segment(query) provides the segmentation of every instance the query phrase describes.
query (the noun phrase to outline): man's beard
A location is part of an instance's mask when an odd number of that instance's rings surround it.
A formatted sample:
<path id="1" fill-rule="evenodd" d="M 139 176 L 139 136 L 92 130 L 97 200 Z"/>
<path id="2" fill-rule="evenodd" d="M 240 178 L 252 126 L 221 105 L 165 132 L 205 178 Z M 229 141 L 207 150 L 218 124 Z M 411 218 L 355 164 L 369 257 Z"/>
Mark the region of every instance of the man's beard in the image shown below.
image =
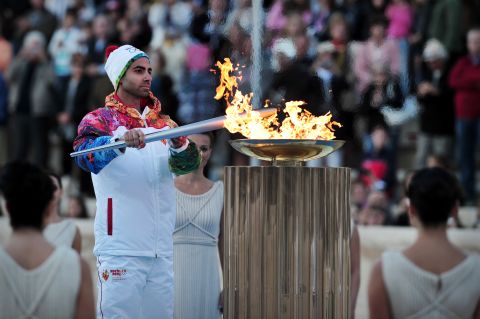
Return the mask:
<path id="1" fill-rule="evenodd" d="M 123 89 L 129 94 L 137 98 L 145 98 L 149 96 L 149 90 L 144 91 L 139 89 L 137 90 L 132 89 L 126 86 L 124 86 Z"/>

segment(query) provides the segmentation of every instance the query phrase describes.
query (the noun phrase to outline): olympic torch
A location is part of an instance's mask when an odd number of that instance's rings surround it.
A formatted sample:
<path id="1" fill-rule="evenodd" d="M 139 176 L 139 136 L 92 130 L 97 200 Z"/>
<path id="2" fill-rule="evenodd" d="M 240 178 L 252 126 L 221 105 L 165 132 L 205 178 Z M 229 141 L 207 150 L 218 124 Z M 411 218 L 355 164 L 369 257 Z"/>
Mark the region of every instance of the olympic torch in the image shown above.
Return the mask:
<path id="1" fill-rule="evenodd" d="M 183 136 L 211 131 L 223 128 L 227 116 L 218 117 L 178 127 L 167 130 L 145 134 L 145 143 L 168 139 Z M 71 153 L 70 156 L 75 157 L 95 152 L 122 148 L 126 147 L 125 141 L 118 141 L 112 143 L 84 150 Z M 267 117 L 276 113 L 276 108 L 266 108 L 256 111 L 263 117 Z"/>

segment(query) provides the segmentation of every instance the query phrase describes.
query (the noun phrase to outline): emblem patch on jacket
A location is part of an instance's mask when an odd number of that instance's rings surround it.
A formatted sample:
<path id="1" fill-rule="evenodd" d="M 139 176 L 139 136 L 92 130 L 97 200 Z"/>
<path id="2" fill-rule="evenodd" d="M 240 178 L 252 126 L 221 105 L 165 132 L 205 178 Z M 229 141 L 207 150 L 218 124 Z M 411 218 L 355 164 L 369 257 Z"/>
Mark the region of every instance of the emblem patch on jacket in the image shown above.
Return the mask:
<path id="1" fill-rule="evenodd" d="M 102 274 L 102 279 L 103 277 L 104 281 L 107 281 L 109 278 L 109 274 L 108 270 L 104 270 Z"/>

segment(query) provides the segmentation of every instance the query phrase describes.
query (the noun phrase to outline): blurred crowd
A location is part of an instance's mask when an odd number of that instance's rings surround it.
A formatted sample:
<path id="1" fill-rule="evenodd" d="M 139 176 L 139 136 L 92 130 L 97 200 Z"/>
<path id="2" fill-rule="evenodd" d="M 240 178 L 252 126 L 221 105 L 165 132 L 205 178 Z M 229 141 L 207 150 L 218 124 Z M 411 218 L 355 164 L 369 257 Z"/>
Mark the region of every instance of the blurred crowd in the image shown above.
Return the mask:
<path id="1" fill-rule="evenodd" d="M 427 166 L 442 166 L 458 174 L 463 185 L 463 205 L 475 205 L 477 193 L 475 176 L 480 158 L 476 157 L 480 134 L 480 29 L 475 23 L 480 23 L 480 0 L 265 0 L 261 17 L 263 24 L 261 87 L 261 99 L 280 107 L 288 100 L 303 100 L 311 113 L 320 115 L 330 111 L 343 126 L 336 131 L 337 138 L 348 141 L 343 148 L 320 165 L 351 166 L 356 172 L 352 187 L 353 216 L 359 224 L 407 225 L 403 192 L 411 170 Z M 68 194 L 82 205 L 82 196 L 92 196 L 90 177 L 75 166 L 69 155 L 79 122 L 86 113 L 104 105 L 104 98 L 113 90 L 103 68 L 105 48 L 111 44 L 131 44 L 149 53 L 153 68 L 152 92 L 162 101 L 162 110 L 180 124 L 186 124 L 222 115 L 225 105 L 213 99 L 219 77 L 210 71 L 214 63 L 228 57 L 242 68 L 241 91 L 251 92 L 253 14 L 250 0 L 5 0 L 0 5 L 0 165 L 9 159 L 30 158 L 33 162 L 75 182 L 77 187 Z M 237 137 L 219 130 L 209 171 L 211 178 L 219 179 L 224 165 L 248 164 L 248 160 L 232 150 L 226 140 Z M 416 151 L 406 163 L 400 163 L 402 128 L 413 123 L 419 124 L 408 146 Z"/>

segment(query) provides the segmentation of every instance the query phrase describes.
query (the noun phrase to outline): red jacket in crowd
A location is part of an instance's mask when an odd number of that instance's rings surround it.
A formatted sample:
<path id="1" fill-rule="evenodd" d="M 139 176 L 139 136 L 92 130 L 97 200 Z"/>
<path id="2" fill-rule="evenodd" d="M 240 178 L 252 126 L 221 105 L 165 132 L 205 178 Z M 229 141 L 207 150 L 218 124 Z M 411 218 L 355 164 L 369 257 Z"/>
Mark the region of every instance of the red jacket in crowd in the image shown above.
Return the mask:
<path id="1" fill-rule="evenodd" d="M 450 85 L 455 91 L 455 97 L 456 117 L 460 119 L 471 119 L 480 118 L 480 63 L 473 64 L 473 57 L 467 56 L 460 59 L 453 68 L 450 75 Z"/>

